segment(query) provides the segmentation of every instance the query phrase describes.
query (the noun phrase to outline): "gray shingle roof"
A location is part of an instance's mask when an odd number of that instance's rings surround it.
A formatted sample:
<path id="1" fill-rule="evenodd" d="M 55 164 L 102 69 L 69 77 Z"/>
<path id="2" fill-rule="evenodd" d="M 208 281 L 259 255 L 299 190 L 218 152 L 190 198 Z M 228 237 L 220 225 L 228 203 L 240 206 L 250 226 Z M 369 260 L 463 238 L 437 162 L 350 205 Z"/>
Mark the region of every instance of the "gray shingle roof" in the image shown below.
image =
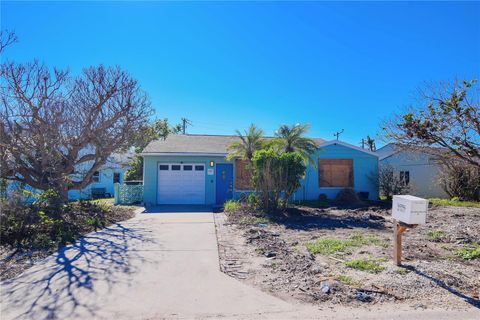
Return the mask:
<path id="1" fill-rule="evenodd" d="M 232 142 L 240 140 L 237 136 L 217 135 L 189 135 L 173 134 L 168 136 L 166 140 L 158 140 L 150 142 L 143 151 L 143 154 L 156 153 L 196 153 L 203 154 L 201 153 L 216 154 L 228 154 L 228 145 Z M 318 138 L 313 139 L 319 144 L 325 142 L 325 140 Z"/>

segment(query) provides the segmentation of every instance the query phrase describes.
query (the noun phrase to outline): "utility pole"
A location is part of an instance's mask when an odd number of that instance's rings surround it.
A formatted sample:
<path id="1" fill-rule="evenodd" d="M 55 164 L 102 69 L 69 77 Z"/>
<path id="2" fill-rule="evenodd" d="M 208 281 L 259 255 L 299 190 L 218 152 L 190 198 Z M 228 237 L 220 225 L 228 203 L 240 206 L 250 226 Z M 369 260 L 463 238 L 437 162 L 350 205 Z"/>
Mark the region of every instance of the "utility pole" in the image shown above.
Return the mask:
<path id="1" fill-rule="evenodd" d="M 336 140 L 339 140 L 340 133 L 341 135 L 344 131 L 344 129 L 343 129 L 340 131 L 335 133 L 334 136 L 336 136 Z"/>
<path id="2" fill-rule="evenodd" d="M 186 129 L 187 125 L 192 125 L 191 121 L 185 118 L 181 118 L 182 124 L 182 133 L 185 134 L 186 134 Z"/>

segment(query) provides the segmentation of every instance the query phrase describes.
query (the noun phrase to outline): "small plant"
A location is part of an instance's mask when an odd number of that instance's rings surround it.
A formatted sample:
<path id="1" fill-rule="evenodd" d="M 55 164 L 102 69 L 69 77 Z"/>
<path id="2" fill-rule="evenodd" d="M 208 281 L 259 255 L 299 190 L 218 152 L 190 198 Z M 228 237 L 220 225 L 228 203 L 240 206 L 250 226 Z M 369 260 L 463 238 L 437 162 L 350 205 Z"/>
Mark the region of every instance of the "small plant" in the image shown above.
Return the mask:
<path id="1" fill-rule="evenodd" d="M 229 200 L 224 203 L 224 211 L 227 212 L 233 212 L 238 210 L 241 208 L 241 204 L 238 202 L 234 200 Z"/>
<path id="2" fill-rule="evenodd" d="M 480 245 L 478 244 L 473 244 L 472 246 L 463 248 L 456 251 L 456 255 L 465 260 L 472 260 L 480 258 Z"/>
<path id="3" fill-rule="evenodd" d="M 384 270 L 386 268 L 381 265 L 381 260 L 380 259 L 368 258 L 360 258 L 362 259 L 357 259 L 346 262 L 345 261 L 345 266 L 350 268 L 367 272 L 372 273 L 378 273 Z"/>
<path id="4" fill-rule="evenodd" d="M 345 275 L 340 275 L 336 277 L 337 280 L 349 286 L 359 285 L 357 284 L 359 283 L 352 278 L 352 277 Z"/>
<path id="5" fill-rule="evenodd" d="M 409 273 L 410 271 L 409 269 L 401 267 L 397 267 L 399 268 L 395 269 L 395 272 L 401 275 L 405 275 Z"/>
<path id="6" fill-rule="evenodd" d="M 251 193 L 250 195 L 249 193 L 247 200 L 247 204 L 250 208 L 254 209 L 258 209 L 260 207 L 261 203 L 261 201 L 259 195 L 255 193 Z"/>
<path id="7" fill-rule="evenodd" d="M 255 217 L 254 224 L 266 224 L 270 223 L 270 220 L 268 218 L 264 217 L 257 217 L 256 219 Z"/>
<path id="8" fill-rule="evenodd" d="M 86 224 L 90 226 L 94 227 L 95 231 L 100 228 L 105 226 L 106 224 L 106 220 L 98 216 L 93 216 L 95 217 L 87 217 L 85 221 Z"/>
<path id="9" fill-rule="evenodd" d="M 444 238 L 446 236 L 446 232 L 441 230 L 431 230 L 427 232 L 427 239 L 431 241 L 437 242 Z"/>

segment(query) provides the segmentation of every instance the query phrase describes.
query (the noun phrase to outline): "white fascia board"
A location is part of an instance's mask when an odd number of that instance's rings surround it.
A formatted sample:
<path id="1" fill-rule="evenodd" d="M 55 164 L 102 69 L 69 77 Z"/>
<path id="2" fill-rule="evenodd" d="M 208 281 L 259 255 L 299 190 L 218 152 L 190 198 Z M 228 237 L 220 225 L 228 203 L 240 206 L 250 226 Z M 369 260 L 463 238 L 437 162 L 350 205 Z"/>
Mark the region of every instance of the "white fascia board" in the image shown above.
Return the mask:
<path id="1" fill-rule="evenodd" d="M 345 142 L 338 140 L 332 140 L 323 143 L 319 145 L 320 149 L 321 147 L 325 147 L 331 145 L 339 145 L 356 150 L 362 152 L 363 152 L 376 157 L 378 158 L 380 156 L 374 152 L 362 148 Z"/>
<path id="2" fill-rule="evenodd" d="M 146 153 L 140 153 L 141 156 L 218 156 L 216 157 L 221 156 L 226 157 L 228 153 L 205 153 L 185 152 L 148 152 Z"/>
<path id="3" fill-rule="evenodd" d="M 382 156 L 384 157 L 379 157 L 380 162 L 381 161 L 391 157 L 392 156 L 397 154 L 401 151 L 395 151 L 387 155 Z"/>

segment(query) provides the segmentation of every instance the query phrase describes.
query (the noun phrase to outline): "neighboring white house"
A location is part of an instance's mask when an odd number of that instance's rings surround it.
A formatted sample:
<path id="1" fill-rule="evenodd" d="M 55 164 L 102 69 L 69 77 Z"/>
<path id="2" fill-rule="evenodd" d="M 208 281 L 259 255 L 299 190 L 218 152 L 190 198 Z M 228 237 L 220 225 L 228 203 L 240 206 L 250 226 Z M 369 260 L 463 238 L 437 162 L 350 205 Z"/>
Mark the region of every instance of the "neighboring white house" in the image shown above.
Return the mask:
<path id="1" fill-rule="evenodd" d="M 107 163 L 98 171 L 94 174 L 92 183 L 82 190 L 70 190 L 68 195 L 70 200 L 88 199 L 92 197 L 92 189 L 104 189 L 106 196 L 114 197 L 114 184 L 117 183 L 123 184 L 125 172 L 129 169 L 127 164 L 131 158 L 132 154 L 130 153 L 126 153 L 124 154 L 114 154 L 108 158 Z"/>
<path id="2" fill-rule="evenodd" d="M 439 182 L 440 178 L 440 167 L 434 156 L 418 151 L 409 151 L 400 149 L 395 144 L 391 143 L 375 151 L 379 156 L 379 164 L 380 168 L 389 165 L 393 167 L 394 171 L 402 181 L 409 186 L 409 193 L 416 196 L 427 198 L 450 198 L 441 187 Z"/>

